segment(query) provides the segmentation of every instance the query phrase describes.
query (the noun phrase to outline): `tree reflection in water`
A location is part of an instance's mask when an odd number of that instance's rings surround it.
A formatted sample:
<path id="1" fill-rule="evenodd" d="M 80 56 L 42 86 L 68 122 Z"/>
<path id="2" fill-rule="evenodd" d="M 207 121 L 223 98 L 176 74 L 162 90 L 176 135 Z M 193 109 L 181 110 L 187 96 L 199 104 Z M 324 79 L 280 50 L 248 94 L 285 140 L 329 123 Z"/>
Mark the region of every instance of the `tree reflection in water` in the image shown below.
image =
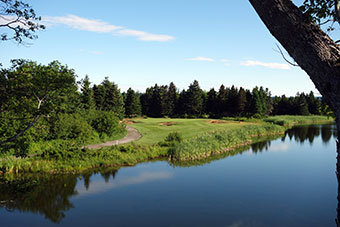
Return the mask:
<path id="1" fill-rule="evenodd" d="M 114 178 L 117 171 L 116 169 L 107 169 L 105 170 L 98 170 L 78 175 L 71 174 L 59 175 L 29 175 L 17 177 L 14 179 L 0 179 L 0 207 L 10 212 L 15 211 L 38 213 L 54 223 L 59 223 L 65 216 L 65 212 L 74 207 L 70 200 L 70 198 L 77 195 L 78 193 L 76 189 L 77 182 L 80 177 L 84 178 L 85 187 L 88 188 L 90 184 L 90 178 L 93 174 L 100 173 L 105 180 L 112 176 Z"/>

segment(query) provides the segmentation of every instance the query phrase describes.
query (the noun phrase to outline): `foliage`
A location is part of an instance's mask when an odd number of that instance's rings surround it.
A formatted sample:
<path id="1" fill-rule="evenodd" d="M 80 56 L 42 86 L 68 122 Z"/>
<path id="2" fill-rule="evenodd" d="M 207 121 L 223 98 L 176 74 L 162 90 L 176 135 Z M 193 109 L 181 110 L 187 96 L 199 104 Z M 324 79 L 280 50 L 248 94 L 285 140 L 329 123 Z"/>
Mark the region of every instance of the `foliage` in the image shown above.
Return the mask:
<path id="1" fill-rule="evenodd" d="M 82 114 L 86 120 L 91 126 L 99 135 L 102 138 L 108 137 L 112 137 L 114 134 L 121 133 L 125 130 L 123 125 L 119 123 L 119 120 L 115 113 L 111 111 L 104 111 L 92 110 L 90 111 L 86 111 L 82 113 Z"/>
<path id="2" fill-rule="evenodd" d="M 0 25 L 0 27 L 3 27 L 13 31 L 13 35 L 9 35 L 6 33 L 1 33 L 1 40 L 3 41 L 10 40 L 14 40 L 19 43 L 22 43 L 24 38 L 32 39 L 36 39 L 38 35 L 34 35 L 34 32 L 45 29 L 45 25 L 39 24 L 41 17 L 37 16 L 33 8 L 28 4 L 23 1 L 15 0 L 0 0 L 0 14 L 3 19 Z"/>
<path id="3" fill-rule="evenodd" d="M 96 134 L 95 134 L 93 129 L 86 119 L 83 117 L 78 113 L 74 113 L 72 114 L 58 114 L 53 120 L 51 128 L 51 132 L 54 136 L 53 135 L 53 139 L 71 140 L 75 140 L 82 144 L 86 141 L 90 140 L 94 137 L 96 137 Z"/>
<path id="4" fill-rule="evenodd" d="M 80 81 L 81 85 L 81 100 L 82 108 L 87 109 L 93 109 L 95 108 L 94 93 L 90 86 L 91 82 L 89 81 L 89 77 L 86 75 L 84 79 Z"/>
<path id="5" fill-rule="evenodd" d="M 182 141 L 182 135 L 181 137 L 180 133 L 176 132 L 173 132 L 169 133 L 167 137 L 165 139 L 166 142 L 178 142 L 178 143 Z"/>
<path id="6" fill-rule="evenodd" d="M 126 95 L 125 104 L 125 115 L 129 117 L 133 117 L 140 116 L 141 114 L 141 105 L 140 100 L 138 96 L 133 89 L 129 88 Z"/>
<path id="7" fill-rule="evenodd" d="M 114 112 L 121 120 L 125 115 L 124 102 L 123 98 L 117 85 L 113 82 L 109 81 L 108 77 L 105 77 L 105 78 L 101 84 L 93 86 L 94 99 L 96 108 L 97 110 L 110 111 Z"/>
<path id="8" fill-rule="evenodd" d="M 12 67 L 8 69 L 2 69 L 0 75 L 0 95 L 1 101 L 0 105 L 1 121 L 0 129 L 1 133 L 0 140 L 1 150 L 8 150 L 13 149 L 22 154 L 24 154 L 30 142 L 39 140 L 46 136 L 48 125 L 42 125 L 42 122 L 47 124 L 46 116 L 53 116 L 61 112 L 67 112 L 74 111 L 77 107 L 77 88 L 74 71 L 56 61 L 54 61 L 47 65 L 42 65 L 35 62 L 24 60 L 12 60 Z M 35 125 L 37 130 L 31 130 Z"/>
<path id="9" fill-rule="evenodd" d="M 335 2 L 339 0 L 304 0 L 303 4 L 298 8 L 305 14 L 305 15 L 309 17 L 310 20 L 317 24 L 322 25 L 328 23 L 328 22 L 337 21 L 337 17 L 335 7 Z M 330 24 L 327 29 L 329 31 L 334 30 L 334 23 Z"/>

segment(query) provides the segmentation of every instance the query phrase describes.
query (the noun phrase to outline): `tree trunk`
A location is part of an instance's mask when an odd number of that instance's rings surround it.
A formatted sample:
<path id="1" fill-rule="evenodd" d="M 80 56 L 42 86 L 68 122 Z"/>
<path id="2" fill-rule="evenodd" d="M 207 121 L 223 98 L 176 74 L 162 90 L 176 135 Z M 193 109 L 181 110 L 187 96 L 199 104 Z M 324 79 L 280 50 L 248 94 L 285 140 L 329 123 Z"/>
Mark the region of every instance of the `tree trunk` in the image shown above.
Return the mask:
<path id="1" fill-rule="evenodd" d="M 249 0 L 255 10 L 271 33 L 281 44 L 302 69 L 307 73 L 327 103 L 335 113 L 338 132 L 340 128 L 340 47 L 315 24 L 310 21 L 297 7 L 291 0 Z"/>

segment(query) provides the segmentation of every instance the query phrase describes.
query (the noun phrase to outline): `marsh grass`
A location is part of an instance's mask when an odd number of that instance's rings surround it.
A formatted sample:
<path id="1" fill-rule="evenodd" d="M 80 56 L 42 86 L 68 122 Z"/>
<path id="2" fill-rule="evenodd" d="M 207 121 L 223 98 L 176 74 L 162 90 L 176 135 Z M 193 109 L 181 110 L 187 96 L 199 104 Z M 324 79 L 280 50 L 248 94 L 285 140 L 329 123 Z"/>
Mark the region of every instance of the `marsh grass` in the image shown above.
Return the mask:
<path id="1" fill-rule="evenodd" d="M 61 158 L 49 156 L 48 158 L 40 156 L 26 157 L 4 156 L 0 157 L 0 173 L 5 174 L 36 173 L 79 173 L 88 169 L 109 166 L 113 166 L 117 167 L 122 166 L 133 166 L 140 162 L 146 161 L 154 158 L 167 157 L 168 150 L 167 147 L 161 147 L 157 145 L 150 146 L 130 145 L 118 146 L 108 147 L 97 150 L 83 150 L 77 151 L 68 157 Z"/>
<path id="2" fill-rule="evenodd" d="M 247 125 L 241 128 L 231 130 L 217 131 L 212 132 L 192 138 L 176 144 L 169 149 L 169 159 L 173 161 L 186 161 L 204 159 L 211 156 L 231 151 L 240 147 L 248 145 L 254 142 L 254 139 L 263 136 L 282 134 L 285 132 L 284 128 L 277 125 L 271 124 L 263 124 L 261 125 Z"/>
<path id="3" fill-rule="evenodd" d="M 334 121 L 335 120 L 326 116 L 313 115 L 307 116 L 284 115 L 279 115 L 277 116 L 271 116 L 267 118 L 263 119 L 263 121 L 279 125 L 286 127 L 292 126 L 298 124 L 318 123 L 325 123 Z"/>

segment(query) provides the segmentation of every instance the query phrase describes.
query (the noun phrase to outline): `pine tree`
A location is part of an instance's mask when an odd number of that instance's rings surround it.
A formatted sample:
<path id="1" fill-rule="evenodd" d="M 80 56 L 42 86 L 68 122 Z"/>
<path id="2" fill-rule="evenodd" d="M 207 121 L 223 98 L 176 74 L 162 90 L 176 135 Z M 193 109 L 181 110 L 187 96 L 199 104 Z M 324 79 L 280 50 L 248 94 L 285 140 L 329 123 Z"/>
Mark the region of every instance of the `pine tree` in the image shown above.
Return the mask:
<path id="1" fill-rule="evenodd" d="M 171 82 L 169 86 L 168 93 L 168 115 L 170 116 L 174 116 L 175 114 L 175 110 L 178 98 L 177 88 L 173 82 Z"/>
<path id="2" fill-rule="evenodd" d="M 296 109 L 295 113 L 298 115 L 308 115 L 310 114 L 308 110 L 308 106 L 305 95 L 303 92 L 301 95 L 297 94 L 295 101 L 295 111 Z"/>
<path id="3" fill-rule="evenodd" d="M 315 97 L 313 92 L 312 91 L 309 93 L 310 94 L 306 96 L 306 100 L 308 105 L 308 110 L 310 113 L 311 114 L 317 115 L 320 114 L 321 101 L 317 98 Z"/>
<path id="4" fill-rule="evenodd" d="M 238 90 L 233 84 L 232 86 L 229 93 L 228 94 L 228 100 L 227 104 L 228 110 L 229 115 L 234 116 L 237 114 L 238 104 Z"/>
<path id="5" fill-rule="evenodd" d="M 151 101 L 150 105 L 149 114 L 151 117 L 161 117 L 162 115 L 162 104 L 161 89 L 156 83 L 155 86 L 153 88 L 152 96 L 150 101 Z"/>
<path id="6" fill-rule="evenodd" d="M 153 93 L 153 88 L 151 87 L 146 89 L 145 93 L 140 96 L 141 106 L 142 104 L 142 113 L 143 115 L 150 116 L 151 104 Z"/>
<path id="7" fill-rule="evenodd" d="M 216 92 L 213 87 L 207 94 L 207 99 L 205 107 L 206 107 L 205 110 L 206 113 L 212 116 L 216 116 L 218 113 L 218 101 L 217 92 Z"/>
<path id="8" fill-rule="evenodd" d="M 168 90 L 168 86 L 166 85 L 162 85 L 160 88 L 161 107 L 161 116 L 169 116 L 170 114 L 169 102 L 170 100 L 169 101 Z"/>
<path id="9" fill-rule="evenodd" d="M 244 115 L 247 100 L 246 98 L 246 94 L 245 90 L 241 87 L 240 87 L 237 97 L 237 115 L 242 116 Z"/>
<path id="10" fill-rule="evenodd" d="M 81 103 L 83 108 L 86 109 L 93 109 L 95 108 L 94 93 L 93 88 L 92 90 L 90 86 L 91 82 L 90 83 L 89 78 L 87 74 L 83 80 L 81 80 Z"/>
<path id="11" fill-rule="evenodd" d="M 189 115 L 198 116 L 200 116 L 203 112 L 203 102 L 202 95 L 203 97 L 203 92 L 201 89 L 197 80 L 193 80 L 195 81 L 191 84 L 190 85 L 187 91 L 187 95 L 186 110 Z"/>
<path id="12" fill-rule="evenodd" d="M 123 98 L 118 87 L 115 83 L 109 81 L 107 76 L 104 80 L 99 87 L 99 90 L 103 89 L 102 90 L 103 95 L 104 93 L 104 99 L 101 108 L 101 110 L 109 111 L 113 111 L 121 120 L 124 116 L 125 111 Z"/>
<path id="13" fill-rule="evenodd" d="M 217 110 L 219 115 L 224 117 L 227 111 L 228 92 L 225 88 L 226 87 L 222 84 L 219 89 L 217 100 L 218 105 L 218 109 Z"/>
<path id="14" fill-rule="evenodd" d="M 179 95 L 178 101 L 176 105 L 175 110 L 176 115 L 181 115 L 188 114 L 186 110 L 187 110 L 186 107 L 186 103 L 188 102 L 187 99 L 187 92 L 183 89 L 181 93 Z"/>
<path id="15" fill-rule="evenodd" d="M 125 104 L 125 115 L 129 117 L 133 117 L 141 115 L 141 105 L 140 100 L 138 96 L 133 89 L 129 88 L 127 91 L 126 95 Z"/>
<path id="16" fill-rule="evenodd" d="M 104 97 L 104 91 L 100 85 L 99 86 L 95 85 L 93 87 L 93 91 L 95 106 L 97 110 L 99 110 L 103 109 Z"/>

